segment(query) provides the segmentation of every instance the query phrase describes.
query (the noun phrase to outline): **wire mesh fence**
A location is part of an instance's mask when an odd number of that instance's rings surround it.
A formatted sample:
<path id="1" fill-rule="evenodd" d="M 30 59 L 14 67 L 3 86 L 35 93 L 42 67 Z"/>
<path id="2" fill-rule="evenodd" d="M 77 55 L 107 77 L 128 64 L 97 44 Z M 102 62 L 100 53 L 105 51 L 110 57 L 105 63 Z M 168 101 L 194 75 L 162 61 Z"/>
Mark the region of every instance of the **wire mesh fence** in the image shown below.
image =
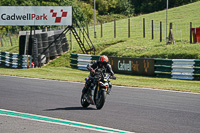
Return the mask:
<path id="1" fill-rule="evenodd" d="M 133 19 L 130 19 L 130 23 L 128 19 L 123 20 L 119 20 L 115 22 L 114 21 L 110 22 L 98 22 L 98 23 L 95 27 L 95 32 L 94 29 L 94 25 L 90 24 L 89 25 L 88 30 L 88 34 L 94 43 L 98 43 L 103 41 L 105 40 L 107 41 L 115 39 L 115 38 L 120 39 L 125 39 L 130 38 L 134 39 L 135 38 L 148 39 L 163 42 L 165 42 L 167 38 L 169 35 L 169 30 L 171 29 L 168 29 L 168 35 L 166 35 L 167 31 L 166 30 L 166 22 L 148 20 L 148 18 L 145 22 L 145 27 L 143 24 L 143 20 L 136 22 L 135 23 Z M 189 43 L 190 43 L 190 22 L 186 23 L 181 23 L 172 22 L 173 26 L 172 29 L 174 38 L 176 42 Z M 200 23 L 193 23 L 191 28 L 195 28 L 200 27 Z M 94 35 L 94 34 L 96 31 L 96 39 Z M 145 33 L 145 38 L 144 36 Z"/>
<path id="2" fill-rule="evenodd" d="M 12 33 L 3 34 L 0 30 L 0 47 L 6 47 L 18 45 L 19 41 L 18 35 L 16 34 L 10 34 Z"/>
<path id="3" fill-rule="evenodd" d="M 166 38 L 168 35 L 166 37 L 166 22 L 162 22 L 158 20 L 152 20 L 148 18 L 145 19 L 145 23 L 143 18 L 135 20 L 134 18 L 130 18 L 130 19 L 131 20 L 127 19 L 118 20 L 110 22 L 102 21 L 98 21 L 94 29 L 94 25 L 90 23 L 85 23 L 84 25 L 85 27 L 81 27 L 82 31 L 83 29 L 84 28 L 87 32 L 89 34 L 81 34 L 80 30 L 76 25 L 76 30 L 83 42 L 84 42 L 83 36 L 89 36 L 93 43 L 93 44 L 97 45 L 99 44 L 113 42 L 113 40 L 119 41 L 120 40 L 125 40 L 129 38 L 134 39 L 146 39 L 155 41 L 157 43 L 162 42 L 166 42 Z M 173 25 L 172 29 L 174 38 L 176 42 L 186 43 L 190 43 L 190 23 L 188 20 L 188 23 L 172 22 Z M 6 34 L 0 31 L 0 47 L 7 47 L 19 45 L 19 34 L 9 32 L 7 33 Z M 67 39 L 74 45 L 69 46 L 74 49 L 78 48 L 77 42 L 70 32 L 69 31 L 66 35 Z M 43 31 L 47 31 L 58 30 L 66 28 L 66 26 L 61 26 L 57 27 L 49 27 L 41 30 Z M 193 22 L 191 27 L 195 28 L 200 27 L 200 22 Z M 96 39 L 94 34 L 96 31 Z M 168 28 L 168 32 L 169 34 L 169 30 Z"/>

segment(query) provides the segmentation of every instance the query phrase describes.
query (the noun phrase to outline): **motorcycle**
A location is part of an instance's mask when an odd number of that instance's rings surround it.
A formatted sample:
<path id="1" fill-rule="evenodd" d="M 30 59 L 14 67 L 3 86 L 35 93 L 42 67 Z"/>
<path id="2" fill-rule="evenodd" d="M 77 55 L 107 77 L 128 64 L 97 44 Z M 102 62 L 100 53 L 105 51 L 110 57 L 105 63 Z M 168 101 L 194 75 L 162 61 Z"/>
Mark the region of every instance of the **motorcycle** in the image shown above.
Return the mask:
<path id="1" fill-rule="evenodd" d="M 100 72 L 95 72 L 93 81 L 90 86 L 87 90 L 87 92 L 82 94 L 81 97 L 81 103 L 82 107 L 87 108 L 90 104 L 95 105 L 97 109 L 101 109 L 104 105 L 107 94 L 107 92 L 111 90 L 112 85 L 110 81 L 108 80 L 110 79 L 114 79 L 111 75 L 107 74 L 107 75 L 102 72 L 104 71 L 98 71 Z M 87 77 L 85 80 L 89 80 Z"/>

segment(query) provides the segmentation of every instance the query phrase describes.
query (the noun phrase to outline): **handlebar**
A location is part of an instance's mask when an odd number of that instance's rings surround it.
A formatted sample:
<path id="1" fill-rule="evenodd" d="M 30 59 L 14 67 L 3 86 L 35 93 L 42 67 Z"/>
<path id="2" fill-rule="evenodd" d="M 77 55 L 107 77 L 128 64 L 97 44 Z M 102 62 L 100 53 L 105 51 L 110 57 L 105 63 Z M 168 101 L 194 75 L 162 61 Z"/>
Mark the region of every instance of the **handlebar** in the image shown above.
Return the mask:
<path id="1" fill-rule="evenodd" d="M 104 69 L 98 69 L 98 70 L 96 68 L 92 74 L 94 76 L 94 78 L 101 78 L 103 76 L 104 77 L 107 76 L 107 75 L 104 74 L 103 71 L 106 71 Z M 107 78 L 109 79 L 110 78 L 110 79 L 113 79 L 116 80 L 116 77 L 115 76 L 112 76 L 109 73 Z M 96 70 L 97 70 L 97 71 Z"/>
<path id="2" fill-rule="evenodd" d="M 116 77 L 110 76 L 110 79 L 116 80 Z"/>

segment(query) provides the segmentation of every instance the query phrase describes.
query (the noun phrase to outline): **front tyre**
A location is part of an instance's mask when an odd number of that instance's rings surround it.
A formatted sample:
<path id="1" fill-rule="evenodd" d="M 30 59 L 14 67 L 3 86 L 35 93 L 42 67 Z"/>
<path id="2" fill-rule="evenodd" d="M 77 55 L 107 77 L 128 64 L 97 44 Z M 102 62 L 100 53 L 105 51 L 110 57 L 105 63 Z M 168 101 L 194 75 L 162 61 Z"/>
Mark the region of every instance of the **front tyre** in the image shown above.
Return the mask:
<path id="1" fill-rule="evenodd" d="M 99 100 L 98 98 L 96 101 L 96 107 L 97 109 L 101 109 L 104 105 L 106 97 L 106 91 L 104 90 L 102 90 L 100 94 Z"/>
<path id="2" fill-rule="evenodd" d="M 86 96 L 86 94 L 82 94 L 81 97 L 81 103 L 82 107 L 86 108 L 90 105 L 87 101 Z"/>

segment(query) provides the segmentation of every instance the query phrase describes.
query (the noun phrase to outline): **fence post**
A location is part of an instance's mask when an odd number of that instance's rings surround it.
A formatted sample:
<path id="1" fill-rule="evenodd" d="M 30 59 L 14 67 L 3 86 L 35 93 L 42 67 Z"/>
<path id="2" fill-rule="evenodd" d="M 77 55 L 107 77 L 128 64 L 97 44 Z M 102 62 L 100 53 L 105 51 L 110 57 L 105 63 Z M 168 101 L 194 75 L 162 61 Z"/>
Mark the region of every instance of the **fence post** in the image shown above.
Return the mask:
<path id="1" fill-rule="evenodd" d="M 24 55 L 28 55 L 26 50 L 28 45 L 28 41 L 29 35 L 27 31 L 26 33 L 25 44 L 24 51 Z"/>
<path id="2" fill-rule="evenodd" d="M 1 47 L 3 47 L 3 42 L 1 37 L 0 35 Z"/>
<path id="3" fill-rule="evenodd" d="M 85 39 L 84 28 L 83 30 L 83 45 L 84 43 L 84 37 Z M 87 34 L 87 33 L 86 32 L 86 34 Z"/>
<path id="4" fill-rule="evenodd" d="M 48 30 L 47 26 L 45 26 L 45 32 L 49 31 Z"/>
<path id="5" fill-rule="evenodd" d="M 170 30 L 173 29 L 173 25 L 174 24 L 170 23 Z"/>
<path id="6" fill-rule="evenodd" d="M 143 18 L 143 38 L 145 38 L 145 18 Z"/>
<path id="7" fill-rule="evenodd" d="M 128 20 L 128 38 L 130 38 L 130 17 Z"/>
<path id="8" fill-rule="evenodd" d="M 170 28 L 169 32 L 168 43 L 172 43 L 172 41 L 174 45 L 175 43 L 175 42 L 172 30 L 173 25 L 174 24 L 170 23 Z"/>
<path id="9" fill-rule="evenodd" d="M 12 40 L 9 32 L 8 34 L 10 41 L 12 47 L 13 45 Z"/>
<path id="10" fill-rule="evenodd" d="M 169 36 L 168 40 L 169 42 L 171 35 L 170 37 L 171 31 L 173 29 L 173 25 L 174 24 L 170 23 Z"/>
<path id="11" fill-rule="evenodd" d="M 152 19 L 152 41 L 154 38 L 154 24 Z"/>
<path id="12" fill-rule="evenodd" d="M 101 39 L 103 36 L 103 31 L 102 20 L 101 23 Z"/>
<path id="13" fill-rule="evenodd" d="M 192 43 L 192 22 L 190 22 L 190 43 Z"/>
<path id="14" fill-rule="evenodd" d="M 73 50 L 72 39 L 72 31 L 70 29 L 70 40 L 71 46 L 71 50 Z M 89 33 L 88 36 L 89 38 Z"/>
<path id="15" fill-rule="evenodd" d="M 30 31 L 29 42 L 28 51 L 28 55 L 32 55 L 32 46 L 33 48 L 32 39 L 32 33 L 33 27 L 32 25 Z"/>
<path id="16" fill-rule="evenodd" d="M 36 68 L 37 67 L 39 66 L 38 61 L 38 49 L 37 42 L 38 44 L 37 39 L 34 34 L 34 39 L 33 42 L 34 40 L 33 47 L 33 57 L 34 63 Z"/>
<path id="17" fill-rule="evenodd" d="M 114 38 L 116 38 L 116 20 L 114 20 Z"/>
<path id="18" fill-rule="evenodd" d="M 160 22 L 160 42 L 162 42 L 162 22 Z"/>

